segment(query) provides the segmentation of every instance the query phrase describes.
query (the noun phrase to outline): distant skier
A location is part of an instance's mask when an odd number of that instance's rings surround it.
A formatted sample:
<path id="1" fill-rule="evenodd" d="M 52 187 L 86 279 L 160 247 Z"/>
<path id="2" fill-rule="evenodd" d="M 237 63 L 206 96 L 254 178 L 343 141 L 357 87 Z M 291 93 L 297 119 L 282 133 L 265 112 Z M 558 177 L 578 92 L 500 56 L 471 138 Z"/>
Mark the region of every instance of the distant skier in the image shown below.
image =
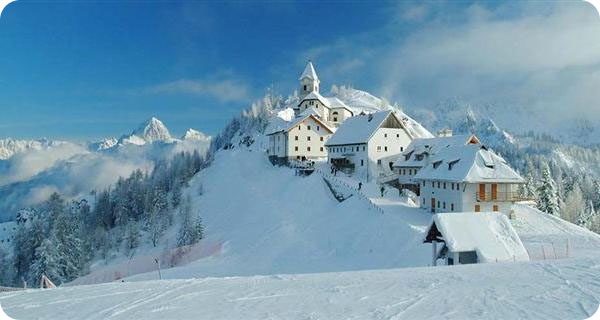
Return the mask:
<path id="1" fill-rule="evenodd" d="M 381 194 L 381 197 L 385 196 L 384 195 L 385 189 L 383 185 L 382 185 L 380 190 Z"/>
<path id="2" fill-rule="evenodd" d="M 362 186 L 362 182 L 359 182 L 358 185 L 358 190 L 361 190 Z"/>

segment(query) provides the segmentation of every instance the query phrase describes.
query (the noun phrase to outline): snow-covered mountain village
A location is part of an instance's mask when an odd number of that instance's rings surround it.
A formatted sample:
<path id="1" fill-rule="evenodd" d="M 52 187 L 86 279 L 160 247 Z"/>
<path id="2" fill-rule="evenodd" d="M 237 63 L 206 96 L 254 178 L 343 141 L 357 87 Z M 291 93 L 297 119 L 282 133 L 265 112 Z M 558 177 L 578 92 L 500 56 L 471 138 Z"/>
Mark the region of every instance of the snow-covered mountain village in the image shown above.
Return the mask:
<path id="1" fill-rule="evenodd" d="M 294 286 L 309 287 L 296 294 L 324 296 L 322 290 L 339 290 L 340 301 L 358 301 L 358 295 L 389 295 L 385 304 L 408 292 L 403 283 L 406 269 L 412 281 L 432 282 L 410 290 L 421 298 L 377 311 L 384 315 L 404 314 L 408 317 L 436 317 L 442 314 L 426 308 L 437 295 L 424 293 L 434 287 L 452 292 L 453 298 L 442 303 L 442 310 L 476 317 L 486 310 L 487 303 L 475 308 L 457 305 L 470 287 L 468 279 L 494 274 L 493 286 L 510 284 L 520 295 L 504 298 L 512 304 L 523 305 L 523 293 L 556 299 L 554 308 L 531 301 L 520 316 L 531 317 L 591 313 L 595 307 L 593 294 L 569 290 L 567 270 L 588 283 L 600 250 L 599 216 L 582 201 L 574 221 L 563 213 L 571 209 L 556 198 L 556 184 L 544 166 L 539 181 L 522 175 L 475 134 L 455 134 L 447 127 L 434 134 L 399 109 L 365 92 L 345 87 L 335 88 L 327 98 L 320 93 L 320 81 L 314 65 L 309 61 L 299 78 L 298 91 L 285 100 L 270 93 L 229 124 L 223 133 L 212 139 L 190 128 L 182 139 L 174 139 L 159 119 L 152 118 L 128 135 L 89 144 L 83 160 L 67 160 L 73 166 L 89 157 L 137 157 L 141 152 L 158 161 L 152 171 L 135 170 L 128 178 L 121 178 L 111 187 L 66 198 L 55 192 L 39 205 L 17 211 L 16 219 L 0 224 L 3 254 L 2 282 L 14 291 L 0 295 L 0 302 L 10 315 L 27 316 L 31 298 L 45 301 L 34 307 L 36 314 L 52 314 L 58 303 L 61 316 L 81 317 L 78 300 L 53 295 L 54 290 L 78 296 L 96 286 L 102 290 L 128 290 L 149 292 L 148 301 L 137 293 L 130 298 L 139 301 L 121 317 L 162 317 L 170 302 L 202 290 L 204 278 L 221 290 L 233 290 L 230 300 L 251 301 L 264 295 L 283 296 L 250 312 L 259 319 L 260 310 L 284 303 Z M 68 142 L 13 142 L 3 144 L 38 150 L 56 148 Z M 119 312 L 89 306 L 88 317 L 119 317 Z M 351 306 L 341 302 L 361 317 L 371 317 L 369 303 Z M 151 315 L 145 312 L 151 296 L 166 294 L 170 299 L 161 299 Z M 223 307 L 237 318 L 248 306 L 230 302 Z M 558 292 L 542 293 L 531 287 L 531 281 L 560 288 Z M 533 270 L 525 284 L 514 281 L 515 275 L 526 269 Z M 255 294 L 236 287 L 248 287 L 247 281 L 264 283 Z M 514 316 L 513 308 L 499 308 L 489 316 Z M 398 285 L 382 291 L 375 283 L 387 278 Z M 41 176 L 71 173 L 60 165 Z M 212 305 L 220 295 L 214 292 L 201 300 Z M 322 316 L 337 318 L 337 309 L 324 309 Z M 345 289 L 341 277 L 349 277 L 351 285 L 362 289 Z M 209 318 L 225 316 L 222 308 L 214 308 Z M 16 288 L 41 286 L 52 290 L 20 290 Z M 409 312 L 406 307 L 419 301 L 420 308 Z M 182 306 L 181 317 L 194 315 Z M 282 289 L 277 279 L 284 280 L 290 288 Z M 148 281 L 164 280 L 154 288 Z M 111 295 L 99 299 L 109 304 Z M 442 267 L 475 264 L 464 268 Z M 27 182 L 37 184 L 38 175 Z M 175 293 L 179 285 L 189 288 Z M 41 237 L 50 233 L 51 241 Z"/>
<path id="2" fill-rule="evenodd" d="M 42 99 L 65 102 L 58 115 L 24 115 L 25 102 L 3 113 L 24 121 L 6 124 L 0 117 L 0 319 L 587 319 L 600 313 L 600 142 L 592 113 L 572 109 L 588 119 L 566 119 L 557 126 L 538 110 L 559 113 L 549 102 L 539 110 L 488 98 L 477 102 L 463 92 L 498 91 L 498 96 L 518 96 L 531 89 L 531 78 L 543 78 L 539 87 L 564 76 L 547 70 L 518 80 L 522 90 L 508 89 L 499 84 L 471 87 L 512 71 L 511 61 L 480 69 L 503 69 L 497 75 L 461 74 L 460 45 L 436 52 L 448 36 L 463 44 L 472 40 L 460 38 L 464 30 L 445 29 L 453 23 L 434 15 L 436 4 L 393 4 L 402 14 L 384 25 L 382 40 L 400 23 L 406 31 L 421 23 L 430 28 L 443 27 L 439 37 L 420 29 L 407 37 L 398 59 L 370 47 L 355 54 L 347 43 L 372 43 L 373 33 L 363 33 L 306 51 L 298 50 L 282 64 L 254 69 L 264 56 L 250 56 L 259 35 L 237 37 L 235 47 L 216 53 L 224 35 L 197 48 L 195 43 L 214 32 L 212 15 L 232 19 L 233 3 L 210 5 L 186 2 L 175 15 L 160 3 L 131 12 L 114 3 L 116 15 L 148 16 L 148 23 L 126 29 L 96 29 L 94 14 L 86 13 L 76 32 L 107 34 L 106 48 L 119 39 L 124 58 L 88 51 L 89 59 L 110 59 L 104 70 L 94 69 L 99 79 L 117 69 L 128 75 L 110 80 L 117 84 L 134 77 L 139 85 L 120 92 L 114 87 L 94 91 L 74 72 L 91 66 L 65 67 L 77 81 L 73 90 L 53 90 Z M 197 74 L 202 61 L 194 52 L 200 49 L 205 59 L 239 59 L 239 46 L 251 43 L 241 64 L 256 78 L 265 77 L 270 86 L 245 86 L 231 67 L 194 80 L 188 75 L 157 85 L 160 60 L 174 74 Z M 467 14 L 466 30 L 486 30 L 491 34 L 507 35 L 505 8 L 476 4 L 451 7 Z M 541 13 L 535 23 L 519 20 L 518 31 L 549 19 L 556 23 L 593 18 L 574 9 L 562 10 Z M 244 21 L 267 15 L 270 33 L 277 16 L 288 17 L 285 9 L 272 16 L 262 5 L 251 5 L 236 20 Z M 155 23 L 176 23 L 167 41 L 152 33 L 134 36 L 139 27 Z M 270 58 L 278 51 L 294 51 L 292 42 L 281 45 L 269 32 L 271 46 L 260 46 Z M 390 11 L 389 4 L 355 4 L 374 15 Z M 161 58 L 172 45 L 184 56 L 193 50 L 193 60 Z M 133 49 L 141 40 L 163 44 L 141 55 Z M 408 99 L 425 87 L 434 104 Z M 193 14 L 223 6 L 227 13 L 210 13 L 199 23 Z M 301 27 L 301 47 L 318 35 Z M 438 54 L 454 56 L 451 66 L 434 63 Z M 572 81 L 583 62 L 571 63 L 568 71 Z M 439 87 L 437 69 L 450 81 Z M 191 33 L 180 25 L 213 31 Z M 398 85 L 408 74 L 416 79 L 408 85 Z M 109 99 L 121 95 L 129 108 Z M 128 69 L 129 64 L 147 64 L 150 68 Z M 331 22 L 351 27 L 330 13 Z M 90 41 L 79 39 L 82 48 L 90 49 Z M 424 85 L 419 74 L 433 74 Z M 392 41 L 380 50 L 394 51 Z M 69 134 L 42 135 L 38 132 L 64 132 Z M 202 96 L 213 97 L 200 108 Z M 407 52 L 418 48 L 418 59 Z M 537 40 L 541 32 L 523 38 Z M 109 121 L 98 119 L 113 111 Z M 10 26 L 15 22 L 0 11 Z M 497 43 L 513 43 L 499 36 Z M 224 125 L 212 128 L 221 117 Z M 263 30 L 255 24 L 247 30 Z M 374 68 L 385 71 L 373 76 Z M 3 35 L 0 22 L 0 52 Z M 524 101 L 534 103 L 528 93 Z"/>

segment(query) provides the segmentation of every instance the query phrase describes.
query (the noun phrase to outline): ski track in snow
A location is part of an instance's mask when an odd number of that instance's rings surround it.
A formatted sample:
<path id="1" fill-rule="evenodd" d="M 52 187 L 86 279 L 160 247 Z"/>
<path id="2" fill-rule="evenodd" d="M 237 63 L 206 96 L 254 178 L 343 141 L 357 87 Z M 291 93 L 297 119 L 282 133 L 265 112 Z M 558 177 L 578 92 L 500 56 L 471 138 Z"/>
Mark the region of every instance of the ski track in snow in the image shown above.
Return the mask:
<path id="1" fill-rule="evenodd" d="M 18 319 L 215 319 L 460 319 L 470 318 L 487 319 L 585 319 L 597 309 L 600 296 L 600 283 L 592 267 L 600 263 L 599 258 L 525 263 L 506 263 L 445 267 L 432 267 L 335 273 L 150 281 L 114 283 L 0 294 L 0 302 L 8 314 Z"/>

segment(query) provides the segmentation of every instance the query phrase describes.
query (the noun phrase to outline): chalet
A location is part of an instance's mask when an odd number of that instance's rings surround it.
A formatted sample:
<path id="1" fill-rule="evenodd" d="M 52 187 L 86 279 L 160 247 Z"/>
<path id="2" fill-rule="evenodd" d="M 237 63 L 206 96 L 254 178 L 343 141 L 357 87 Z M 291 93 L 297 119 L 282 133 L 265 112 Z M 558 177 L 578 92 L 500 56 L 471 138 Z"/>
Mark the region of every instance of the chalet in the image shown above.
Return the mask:
<path id="1" fill-rule="evenodd" d="M 415 138 L 400 155 L 395 160 L 393 166 L 393 170 L 397 175 L 400 189 L 407 189 L 413 191 L 416 195 L 420 195 L 420 190 L 419 185 L 414 178 L 417 174 L 419 170 L 428 164 L 431 157 L 442 150 L 446 148 L 463 145 L 480 143 L 477 137 L 473 135 L 459 135 L 453 136 L 446 131 L 438 137 L 432 138 Z"/>
<path id="2" fill-rule="evenodd" d="M 316 113 L 315 109 L 309 109 L 301 115 L 282 127 L 276 128 L 267 134 L 268 140 L 268 154 L 271 162 L 283 164 L 289 162 L 289 160 L 325 159 L 327 155 L 324 145 L 329 138 L 333 134 L 334 129 L 330 127 L 321 120 Z"/>
<path id="3" fill-rule="evenodd" d="M 313 107 L 322 121 L 331 126 L 336 127 L 338 126 L 348 118 L 353 116 L 354 114 L 353 110 L 336 97 L 323 97 L 319 92 L 320 81 L 318 77 L 312 62 L 309 61 L 299 79 L 300 83 L 301 100 L 295 109 L 296 116 Z"/>
<path id="4" fill-rule="evenodd" d="M 426 234 L 425 243 L 432 243 L 432 265 L 437 265 L 440 259 L 447 265 L 495 262 L 522 261 L 529 261 L 529 256 L 520 239 L 507 217 L 493 212 L 482 212 L 478 213 L 468 212 L 458 213 L 440 213 L 433 216 L 433 220 Z M 442 245 L 438 247 L 438 243 Z"/>
<path id="5" fill-rule="evenodd" d="M 363 114 L 349 118 L 341 125 L 325 145 L 328 153 L 328 162 L 340 169 L 350 171 L 359 170 L 366 174 L 367 180 L 380 174 L 391 172 L 394 158 L 403 151 L 412 141 L 413 137 L 393 111 L 381 111 L 370 114 Z"/>
<path id="6" fill-rule="evenodd" d="M 429 163 L 421 169 L 413 178 L 420 186 L 420 206 L 434 213 L 443 212 L 473 212 L 492 211 L 510 214 L 512 204 L 517 201 L 523 200 L 518 193 L 518 186 L 524 182 L 521 176 L 508 165 L 505 160 L 488 149 L 483 145 L 477 143 L 444 148 L 430 158 Z"/>

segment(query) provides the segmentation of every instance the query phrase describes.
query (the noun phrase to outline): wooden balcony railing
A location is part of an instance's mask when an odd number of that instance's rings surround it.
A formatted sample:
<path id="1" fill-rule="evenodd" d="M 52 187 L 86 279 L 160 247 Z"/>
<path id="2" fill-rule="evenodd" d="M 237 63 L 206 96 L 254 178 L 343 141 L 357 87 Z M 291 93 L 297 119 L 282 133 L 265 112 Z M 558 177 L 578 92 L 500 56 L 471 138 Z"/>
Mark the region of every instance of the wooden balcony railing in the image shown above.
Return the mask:
<path id="1" fill-rule="evenodd" d="M 481 193 L 477 192 L 476 195 L 476 200 L 479 202 L 510 202 L 523 201 L 532 200 L 531 198 L 520 195 L 518 192 L 496 192 L 492 193 L 492 192 Z"/>

